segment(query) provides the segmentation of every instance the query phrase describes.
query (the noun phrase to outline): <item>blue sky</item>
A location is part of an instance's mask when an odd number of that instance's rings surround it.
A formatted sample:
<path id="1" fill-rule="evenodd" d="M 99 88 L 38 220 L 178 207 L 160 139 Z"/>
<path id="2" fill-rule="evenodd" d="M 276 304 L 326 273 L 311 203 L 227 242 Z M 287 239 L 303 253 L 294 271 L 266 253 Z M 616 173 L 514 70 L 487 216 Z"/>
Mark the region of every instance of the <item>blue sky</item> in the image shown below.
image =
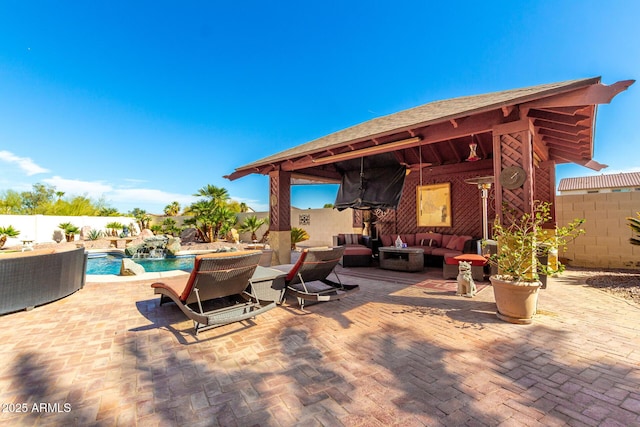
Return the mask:
<path id="1" fill-rule="evenodd" d="M 4 0 L 0 5 L 0 190 L 28 191 L 35 182 L 54 185 L 59 191 L 103 199 L 124 213 L 138 207 L 156 214 L 175 199 L 185 206 L 195 199 L 191 195 L 207 184 L 225 187 L 233 198 L 259 210 L 267 210 L 268 177 L 254 175 L 231 182 L 221 177 L 234 168 L 370 119 L 436 100 L 601 75 L 604 84 L 640 77 L 640 2 L 630 1 L 394 1 L 255 2 L 169 1 L 104 2 Z M 639 170 L 637 121 L 640 113 L 640 88 L 638 83 L 598 109 L 594 159 L 611 166 L 604 173 Z M 337 188 L 304 186 L 292 189 L 292 204 L 304 209 L 333 202 Z M 557 168 L 558 178 L 589 175 L 593 172 L 579 166 L 562 165 Z"/>

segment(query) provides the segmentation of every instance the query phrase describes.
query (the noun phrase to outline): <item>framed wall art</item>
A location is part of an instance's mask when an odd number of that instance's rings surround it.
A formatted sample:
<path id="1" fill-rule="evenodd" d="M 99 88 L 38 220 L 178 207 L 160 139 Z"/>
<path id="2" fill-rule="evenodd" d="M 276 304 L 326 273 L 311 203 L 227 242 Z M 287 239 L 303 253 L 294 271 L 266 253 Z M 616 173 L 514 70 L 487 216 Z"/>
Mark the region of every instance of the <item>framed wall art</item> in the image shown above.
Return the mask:
<path id="1" fill-rule="evenodd" d="M 437 184 L 420 186 L 417 187 L 416 201 L 417 199 L 417 225 L 420 227 L 451 227 L 451 204 L 450 183 Z"/>

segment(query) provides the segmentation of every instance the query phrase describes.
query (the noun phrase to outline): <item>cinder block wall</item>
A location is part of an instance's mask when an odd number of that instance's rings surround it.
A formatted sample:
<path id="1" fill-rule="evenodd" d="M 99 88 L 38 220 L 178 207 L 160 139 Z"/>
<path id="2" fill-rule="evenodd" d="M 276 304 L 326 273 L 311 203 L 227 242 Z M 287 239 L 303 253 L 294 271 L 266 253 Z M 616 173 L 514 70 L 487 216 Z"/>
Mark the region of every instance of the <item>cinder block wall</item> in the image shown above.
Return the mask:
<path id="1" fill-rule="evenodd" d="M 640 268 L 640 246 L 634 246 L 629 243 L 632 232 L 628 225 L 627 217 L 635 217 L 640 208 L 640 192 L 622 192 L 618 193 L 603 193 L 572 195 L 561 195 L 556 198 L 556 212 L 558 225 L 565 225 L 576 218 L 586 218 L 583 228 L 587 232 L 568 245 L 566 250 L 560 252 L 560 256 L 569 259 L 569 265 L 583 267 L 620 268 Z"/>

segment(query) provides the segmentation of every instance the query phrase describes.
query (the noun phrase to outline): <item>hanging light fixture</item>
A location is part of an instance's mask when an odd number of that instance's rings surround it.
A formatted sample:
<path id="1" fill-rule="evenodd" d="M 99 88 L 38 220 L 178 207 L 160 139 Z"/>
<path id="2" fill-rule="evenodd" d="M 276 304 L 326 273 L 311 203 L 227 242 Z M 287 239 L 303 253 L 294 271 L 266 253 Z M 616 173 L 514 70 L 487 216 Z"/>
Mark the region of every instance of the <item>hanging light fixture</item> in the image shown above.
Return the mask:
<path id="1" fill-rule="evenodd" d="M 474 136 L 472 133 L 471 137 L 471 141 L 472 141 L 469 145 L 470 153 L 466 161 L 471 162 L 481 160 L 481 157 L 478 156 L 476 152 L 477 148 L 477 143 L 474 142 Z"/>

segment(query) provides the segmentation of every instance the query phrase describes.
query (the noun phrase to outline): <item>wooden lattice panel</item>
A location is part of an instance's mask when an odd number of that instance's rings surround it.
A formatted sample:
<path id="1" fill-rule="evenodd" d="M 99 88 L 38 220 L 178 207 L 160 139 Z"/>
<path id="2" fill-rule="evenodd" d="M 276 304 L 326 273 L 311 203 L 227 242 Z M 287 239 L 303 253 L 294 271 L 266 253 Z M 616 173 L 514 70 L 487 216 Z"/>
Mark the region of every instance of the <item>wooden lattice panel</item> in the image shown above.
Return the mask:
<path id="1" fill-rule="evenodd" d="M 501 154 L 502 166 L 501 164 L 502 169 L 509 167 L 522 165 L 523 155 L 523 134 L 519 132 L 514 134 L 505 134 L 500 136 Z"/>
<path id="2" fill-rule="evenodd" d="M 550 204 L 555 205 L 555 164 L 548 164 L 544 166 L 536 168 L 534 172 L 535 174 L 534 199 L 537 200 L 552 203 Z M 552 218 L 550 223 L 555 223 L 555 211 L 554 207 L 551 211 Z"/>
<path id="3" fill-rule="evenodd" d="M 526 144 L 530 144 L 527 131 L 516 132 L 499 135 L 500 153 L 500 172 L 506 168 L 515 166 L 527 168 L 527 163 L 531 166 L 530 153 L 527 149 Z M 531 208 L 531 195 L 526 186 L 510 189 L 500 186 L 501 192 L 501 210 L 503 214 L 503 220 L 508 223 L 512 220 L 520 217 Z"/>
<path id="4" fill-rule="evenodd" d="M 352 219 L 352 226 L 355 228 L 363 228 L 363 211 L 361 210 L 356 209 L 352 209 L 353 214 Z"/>
<path id="5" fill-rule="evenodd" d="M 420 179 L 419 174 L 410 174 L 406 178 L 402 196 L 397 210 L 376 214 L 378 234 L 410 234 L 429 231 L 447 234 L 470 235 L 477 237 L 482 237 L 482 202 L 480 192 L 476 185 L 472 185 L 465 182 L 466 179 L 494 174 L 492 170 L 470 172 L 454 174 L 430 176 L 423 177 L 422 184 L 429 185 L 447 182 L 451 183 L 451 191 L 452 227 L 417 227 L 417 218 L 416 187 L 420 185 Z M 493 204 L 494 195 L 493 188 L 489 191 L 488 214 L 489 223 L 491 224 L 495 215 Z"/>
<path id="6" fill-rule="evenodd" d="M 270 225 L 269 229 L 272 231 L 285 231 L 291 229 L 290 220 L 290 175 L 279 171 L 270 174 L 270 198 L 269 221 Z"/>

